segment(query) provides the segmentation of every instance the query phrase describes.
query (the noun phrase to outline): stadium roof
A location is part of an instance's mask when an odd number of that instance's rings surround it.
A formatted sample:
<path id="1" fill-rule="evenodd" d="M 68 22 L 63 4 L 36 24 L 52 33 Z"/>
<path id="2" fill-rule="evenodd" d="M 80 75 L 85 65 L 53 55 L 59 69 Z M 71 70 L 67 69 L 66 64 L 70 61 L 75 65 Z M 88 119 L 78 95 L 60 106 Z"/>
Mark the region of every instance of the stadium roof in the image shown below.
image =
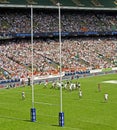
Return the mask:
<path id="1" fill-rule="evenodd" d="M 66 9 L 92 9 L 103 10 L 101 9 L 106 10 L 117 10 L 117 0 L 0 0 L 0 7 L 21 7 L 25 8 L 26 7 L 30 7 L 30 5 L 33 5 L 34 8 L 57 8 L 56 3 L 58 3 L 58 1 L 61 5 L 61 8 Z"/>

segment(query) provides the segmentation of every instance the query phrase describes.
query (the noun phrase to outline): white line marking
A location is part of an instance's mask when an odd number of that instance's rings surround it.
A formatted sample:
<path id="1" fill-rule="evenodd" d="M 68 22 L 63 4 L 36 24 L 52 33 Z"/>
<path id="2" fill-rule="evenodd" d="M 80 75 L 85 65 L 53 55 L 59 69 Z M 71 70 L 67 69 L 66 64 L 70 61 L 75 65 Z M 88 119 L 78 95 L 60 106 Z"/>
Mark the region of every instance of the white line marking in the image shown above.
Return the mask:
<path id="1" fill-rule="evenodd" d="M 117 80 L 111 80 L 107 81 L 103 81 L 102 83 L 108 83 L 117 84 Z"/>
<path id="2" fill-rule="evenodd" d="M 54 106 L 59 106 L 59 104 L 54 104 L 43 102 L 35 102 L 33 103 L 42 104 Z"/>

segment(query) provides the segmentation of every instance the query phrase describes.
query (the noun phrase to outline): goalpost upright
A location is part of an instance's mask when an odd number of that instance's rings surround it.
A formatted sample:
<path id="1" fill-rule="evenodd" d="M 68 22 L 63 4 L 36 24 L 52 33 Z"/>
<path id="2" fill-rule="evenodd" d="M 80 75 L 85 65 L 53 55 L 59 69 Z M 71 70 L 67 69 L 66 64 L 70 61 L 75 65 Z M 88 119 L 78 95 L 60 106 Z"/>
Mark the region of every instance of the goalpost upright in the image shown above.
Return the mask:
<path id="1" fill-rule="evenodd" d="M 59 37 L 60 51 L 60 85 L 61 83 L 60 90 L 60 106 L 59 119 L 59 126 L 63 127 L 64 125 L 64 113 L 62 109 L 63 105 L 62 101 L 63 103 L 62 98 L 62 60 L 61 53 L 62 55 L 61 50 L 62 50 L 61 47 L 62 44 L 61 39 L 61 8 L 60 3 L 57 3 L 58 9 L 59 23 Z"/>
<path id="2" fill-rule="evenodd" d="M 34 122 L 36 121 L 36 109 L 34 107 L 34 80 L 33 71 L 34 73 L 33 68 L 34 56 L 33 52 L 34 54 L 33 49 L 33 8 L 31 4 L 31 38 L 32 52 L 32 85 L 31 83 L 32 87 L 32 102 L 31 115 L 31 121 Z"/>

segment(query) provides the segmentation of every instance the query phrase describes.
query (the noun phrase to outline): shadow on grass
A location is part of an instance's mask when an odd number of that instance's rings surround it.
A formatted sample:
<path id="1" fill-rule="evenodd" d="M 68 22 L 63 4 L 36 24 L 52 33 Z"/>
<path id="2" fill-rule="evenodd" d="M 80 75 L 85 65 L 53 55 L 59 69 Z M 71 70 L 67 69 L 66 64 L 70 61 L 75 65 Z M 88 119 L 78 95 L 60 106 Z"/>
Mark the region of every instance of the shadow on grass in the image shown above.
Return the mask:
<path id="1" fill-rule="evenodd" d="M 46 122 L 41 122 L 37 121 L 33 122 L 30 120 L 24 119 L 13 117 L 4 116 L 0 116 L 0 118 L 12 120 L 22 121 L 27 122 L 37 123 L 43 125 L 57 127 L 61 127 L 59 125 L 55 124 L 50 124 Z"/>
<path id="2" fill-rule="evenodd" d="M 61 127 L 57 124 L 52 124 L 45 122 L 40 122 L 36 121 L 36 123 L 43 125 L 56 127 Z"/>
<path id="3" fill-rule="evenodd" d="M 52 125 L 50 126 L 61 127 L 58 125 Z"/>
<path id="4" fill-rule="evenodd" d="M 29 120 L 23 119 L 14 117 L 2 116 L 0 116 L 0 118 L 8 119 L 13 120 L 17 120 L 21 121 L 32 122 Z"/>

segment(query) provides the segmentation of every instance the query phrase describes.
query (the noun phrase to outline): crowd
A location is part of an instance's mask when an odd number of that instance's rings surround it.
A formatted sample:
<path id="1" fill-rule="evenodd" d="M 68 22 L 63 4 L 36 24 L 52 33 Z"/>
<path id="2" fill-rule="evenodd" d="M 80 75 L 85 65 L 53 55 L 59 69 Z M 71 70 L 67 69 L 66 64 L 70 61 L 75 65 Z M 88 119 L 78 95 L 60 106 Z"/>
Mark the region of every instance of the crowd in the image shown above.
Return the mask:
<path id="1" fill-rule="evenodd" d="M 107 31 L 117 31 L 117 15 L 116 13 L 102 12 L 88 12 L 74 11 L 70 12 L 62 11 L 61 16 L 61 24 L 62 32 L 78 32 L 97 31 L 102 31 L 100 32 Z M 0 12 L 0 32 L 3 33 L 30 33 L 31 31 L 30 27 L 31 19 L 31 15 L 29 10 L 23 10 L 25 11 L 19 10 L 4 10 Z M 56 11 L 48 11 L 34 10 L 33 18 L 34 26 L 34 33 L 45 32 L 58 32 L 58 12 Z"/>
<path id="2" fill-rule="evenodd" d="M 67 39 L 67 38 L 62 39 L 62 53 L 61 51 L 62 65 L 63 71 L 76 71 L 97 69 L 104 68 L 115 67 L 114 61 L 116 61 L 117 59 L 117 39 L 115 38 L 93 38 L 89 37 L 91 38 L 71 38 Z M 0 64 L 1 68 L 7 72 L 11 77 L 25 77 L 30 76 L 32 68 L 31 69 L 32 63 L 32 45 L 30 41 L 31 40 L 26 40 L 21 39 L 23 40 L 15 40 L 3 41 L 3 42 L 0 46 Z M 56 39 L 45 39 L 47 40 L 39 39 L 35 39 L 33 43 L 33 49 L 34 49 L 33 53 L 34 73 L 36 75 L 48 75 L 59 72 L 60 54 L 60 45 L 58 40 Z"/>
<path id="3" fill-rule="evenodd" d="M 62 51 L 61 55 L 62 63 L 62 67 L 63 71 L 72 71 L 89 70 L 103 68 L 113 67 L 115 66 L 114 62 L 117 61 L 117 47 L 116 38 L 100 38 L 102 37 L 93 38 L 70 38 L 69 39 L 65 38 L 62 39 Z M 21 39 L 19 40 L 10 40 L 0 41 L 0 79 L 8 78 L 12 77 L 13 78 L 26 77 L 31 75 L 32 67 L 32 45 L 30 41 L 31 40 Z M 76 32 L 99 31 L 117 31 L 117 17 L 116 13 L 108 12 L 95 12 L 87 11 L 89 12 L 81 11 L 61 11 L 61 24 L 62 32 Z M 34 50 L 33 57 L 33 70 L 35 75 L 48 75 L 58 73 L 60 66 L 60 45 L 58 39 L 52 38 L 54 39 L 37 39 L 33 41 L 33 46 Z M 3 9 L 0 13 L 0 34 L 23 33 L 30 33 L 31 31 L 30 27 L 31 19 L 30 10 L 12 9 Z M 33 19 L 33 23 L 34 27 L 33 29 L 34 33 L 45 32 L 58 32 L 58 11 L 45 10 L 38 10 L 34 9 Z"/>

